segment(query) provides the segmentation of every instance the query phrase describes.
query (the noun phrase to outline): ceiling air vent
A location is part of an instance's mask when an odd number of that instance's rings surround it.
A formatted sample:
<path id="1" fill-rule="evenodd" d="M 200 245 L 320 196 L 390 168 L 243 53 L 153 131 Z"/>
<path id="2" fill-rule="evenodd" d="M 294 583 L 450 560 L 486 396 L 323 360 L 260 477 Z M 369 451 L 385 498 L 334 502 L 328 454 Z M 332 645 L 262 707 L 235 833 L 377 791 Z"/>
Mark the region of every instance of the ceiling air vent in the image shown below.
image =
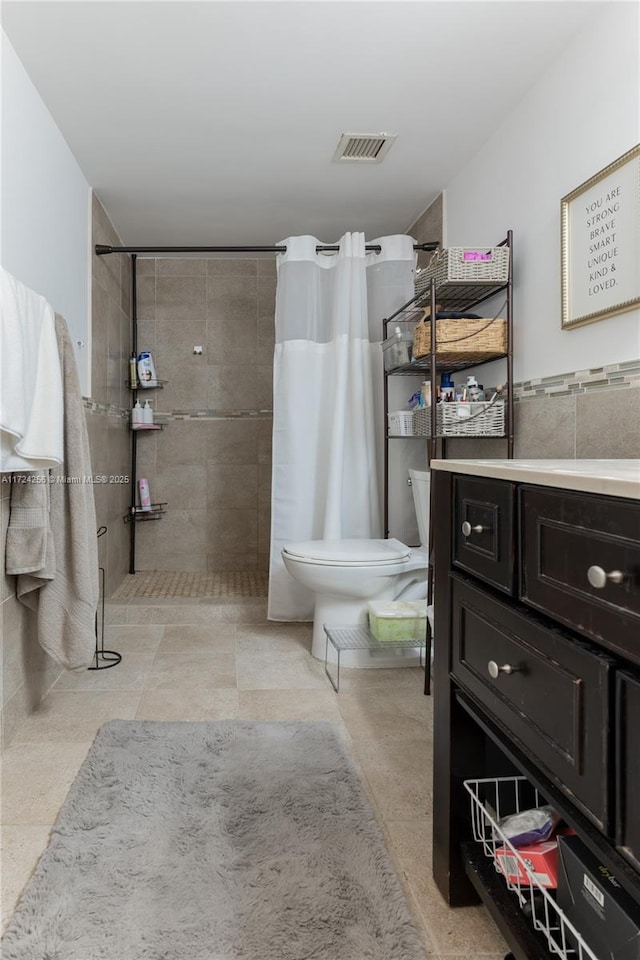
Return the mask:
<path id="1" fill-rule="evenodd" d="M 372 134 L 357 134 L 351 133 L 342 135 L 333 158 L 337 162 L 381 162 L 398 135 L 384 133 Z"/>

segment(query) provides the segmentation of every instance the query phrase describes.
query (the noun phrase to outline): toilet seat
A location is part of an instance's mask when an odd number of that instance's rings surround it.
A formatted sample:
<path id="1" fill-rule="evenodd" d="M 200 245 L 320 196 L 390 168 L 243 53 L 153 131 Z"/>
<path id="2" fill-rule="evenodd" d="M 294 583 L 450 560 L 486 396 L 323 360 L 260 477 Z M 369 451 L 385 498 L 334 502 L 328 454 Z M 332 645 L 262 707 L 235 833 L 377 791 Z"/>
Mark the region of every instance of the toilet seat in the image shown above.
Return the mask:
<path id="1" fill-rule="evenodd" d="M 338 567 L 358 567 L 362 568 L 395 565 L 408 560 L 411 552 L 410 548 L 396 539 L 349 539 L 345 540 L 319 540 L 299 542 L 286 545 L 282 552 L 297 562 Z"/>

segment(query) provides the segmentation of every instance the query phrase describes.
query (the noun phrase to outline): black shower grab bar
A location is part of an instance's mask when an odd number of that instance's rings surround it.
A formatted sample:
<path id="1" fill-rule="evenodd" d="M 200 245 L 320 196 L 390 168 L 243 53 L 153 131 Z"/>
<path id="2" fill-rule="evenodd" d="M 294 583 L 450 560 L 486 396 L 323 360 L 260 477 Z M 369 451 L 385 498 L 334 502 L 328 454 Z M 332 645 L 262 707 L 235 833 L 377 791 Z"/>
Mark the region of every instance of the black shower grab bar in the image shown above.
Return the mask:
<path id="1" fill-rule="evenodd" d="M 195 247 L 155 247 L 113 246 L 101 244 L 95 244 L 95 254 L 101 256 L 116 253 L 141 254 L 180 253 L 286 253 L 287 249 L 286 245 L 264 246 L 217 246 Z M 439 243 L 435 241 L 419 244 L 414 244 L 413 249 L 419 251 L 433 251 L 439 248 Z M 316 245 L 316 252 L 338 252 L 340 248 L 336 245 Z M 380 245 L 369 245 L 364 246 L 367 252 L 380 253 L 382 249 Z"/>

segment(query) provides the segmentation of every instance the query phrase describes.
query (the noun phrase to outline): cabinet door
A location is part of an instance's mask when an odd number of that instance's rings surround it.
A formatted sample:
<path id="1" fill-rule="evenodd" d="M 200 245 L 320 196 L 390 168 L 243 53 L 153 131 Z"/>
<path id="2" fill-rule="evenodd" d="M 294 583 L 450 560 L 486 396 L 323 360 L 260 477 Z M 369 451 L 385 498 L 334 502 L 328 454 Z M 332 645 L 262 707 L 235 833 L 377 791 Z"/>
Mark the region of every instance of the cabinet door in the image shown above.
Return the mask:
<path id="1" fill-rule="evenodd" d="M 478 576 L 493 586 L 509 594 L 514 592 L 515 549 L 514 540 L 514 485 L 504 481 L 454 476 L 453 548 L 453 565 Z"/>
<path id="2" fill-rule="evenodd" d="M 615 785 L 617 801 L 616 820 L 616 843 L 620 852 L 640 871 L 640 748 L 638 742 L 638 734 L 640 730 L 640 675 L 633 675 L 621 671 L 617 676 L 616 691 L 616 766 Z"/>
<path id="3" fill-rule="evenodd" d="M 570 638 L 557 629 L 549 629 L 530 614 L 524 614 L 470 583 L 453 575 L 452 671 L 454 676 L 484 707 L 489 717 L 497 720 L 522 747 L 603 831 L 609 830 L 608 774 L 610 730 L 610 679 L 613 675 L 611 661 L 581 641 Z"/>

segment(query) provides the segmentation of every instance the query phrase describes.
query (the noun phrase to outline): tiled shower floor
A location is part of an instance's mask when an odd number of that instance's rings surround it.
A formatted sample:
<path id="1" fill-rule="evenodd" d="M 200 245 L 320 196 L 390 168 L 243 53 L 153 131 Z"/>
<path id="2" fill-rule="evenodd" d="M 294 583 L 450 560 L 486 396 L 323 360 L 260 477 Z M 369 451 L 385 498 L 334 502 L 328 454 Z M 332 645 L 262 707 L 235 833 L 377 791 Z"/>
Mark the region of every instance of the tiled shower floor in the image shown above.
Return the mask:
<path id="1" fill-rule="evenodd" d="M 112 600 L 191 598 L 189 599 L 223 598 L 267 597 L 268 573 L 260 571 L 243 571 L 237 572 L 199 573 L 183 572 L 141 572 L 127 576 L 112 596 Z"/>

